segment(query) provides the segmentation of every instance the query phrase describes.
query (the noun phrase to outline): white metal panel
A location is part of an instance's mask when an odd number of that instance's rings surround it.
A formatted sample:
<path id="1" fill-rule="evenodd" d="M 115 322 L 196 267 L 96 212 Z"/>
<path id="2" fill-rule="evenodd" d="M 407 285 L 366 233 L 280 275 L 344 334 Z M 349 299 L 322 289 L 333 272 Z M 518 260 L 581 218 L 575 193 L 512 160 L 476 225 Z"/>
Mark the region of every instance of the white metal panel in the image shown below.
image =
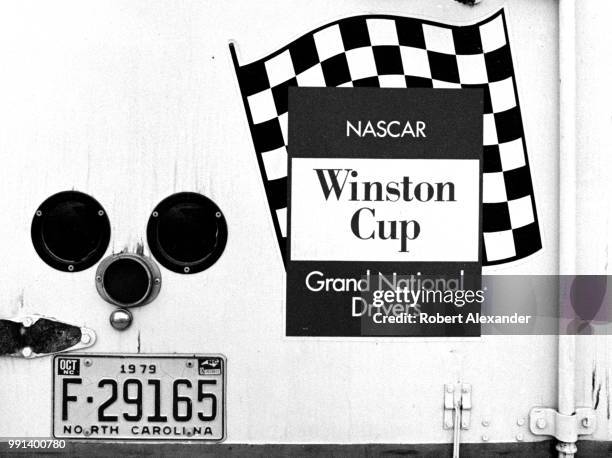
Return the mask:
<path id="1" fill-rule="evenodd" d="M 612 4 L 604 0 L 580 2 L 577 11 L 577 42 L 578 70 L 577 101 L 578 108 L 577 127 L 577 204 L 579 211 L 576 219 L 577 235 L 577 270 L 579 274 L 610 275 L 612 255 L 609 245 L 612 240 L 612 226 L 610 222 L 612 211 L 608 197 L 612 188 L 612 139 L 609 134 L 612 127 L 610 104 L 612 93 L 609 77 L 612 73 L 612 60 L 609 56 L 612 43 L 609 26 L 612 15 Z M 612 440 L 612 351 L 612 336 L 585 336 L 577 338 L 577 404 L 596 408 L 598 426 L 593 438 L 601 440 Z M 607 302 L 610 301 L 612 285 L 608 284 Z"/>
<path id="2" fill-rule="evenodd" d="M 486 433 L 491 441 L 512 441 L 518 433 L 535 440 L 517 420 L 526 416 L 533 405 L 555 405 L 555 337 L 490 337 L 466 341 L 432 340 L 313 340 L 284 338 L 284 274 L 229 53 L 228 40 L 235 39 L 244 63 L 267 53 L 303 33 L 338 17 L 369 12 L 403 14 L 453 22 L 473 21 L 497 10 L 503 1 L 487 0 L 473 9 L 450 0 L 301 2 L 276 0 L 246 1 L 34 2 L 4 3 L 0 8 L 0 197 L 5 218 L 0 228 L 0 296 L 2 315 L 37 312 L 97 330 L 96 352 L 221 352 L 228 356 L 228 442 L 286 442 L 291 443 L 448 442 L 452 434 L 442 429 L 442 392 L 444 383 L 462 380 L 473 385 L 473 424 L 462 440 L 476 442 Z M 71 187 L 94 195 L 108 211 L 113 231 L 109 253 L 143 244 L 149 211 L 163 198 L 179 190 L 203 192 L 218 203 L 228 220 L 229 241 L 222 259 L 203 274 L 183 276 L 163 270 L 163 289 L 154 303 L 135 311 L 135 325 L 123 334 L 113 330 L 107 322 L 112 308 L 96 294 L 93 269 L 71 275 L 55 271 L 39 260 L 30 242 L 29 228 L 34 209 L 49 195 Z M 507 3 L 518 85 L 545 249 L 528 260 L 490 271 L 509 273 L 556 273 L 556 178 L 558 141 L 557 120 L 557 8 L 554 0 L 513 0 Z M 0 407 L 6 421 L 0 422 L 0 436 L 48 436 L 50 432 L 51 368 L 49 359 L 27 360 L 1 358 Z M 490 427 L 480 426 L 483 417 L 490 417 Z"/>

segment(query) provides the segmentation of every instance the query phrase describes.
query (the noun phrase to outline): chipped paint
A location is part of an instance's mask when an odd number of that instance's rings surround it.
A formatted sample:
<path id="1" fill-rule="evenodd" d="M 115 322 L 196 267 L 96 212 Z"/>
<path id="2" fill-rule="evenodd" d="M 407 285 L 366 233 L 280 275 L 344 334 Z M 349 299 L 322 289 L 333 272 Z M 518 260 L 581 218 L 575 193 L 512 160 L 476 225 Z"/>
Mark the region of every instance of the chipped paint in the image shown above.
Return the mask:
<path id="1" fill-rule="evenodd" d="M 610 369 L 609 367 L 606 373 L 606 393 L 607 403 L 606 416 L 609 421 L 611 419 L 612 401 L 610 389 Z"/>
<path id="2" fill-rule="evenodd" d="M 136 242 L 132 242 L 125 244 L 121 250 L 117 251 L 113 248 L 112 253 L 113 255 L 133 253 L 139 255 L 144 256 L 145 246 L 144 242 L 142 237 L 138 237 L 138 239 Z"/>
<path id="3" fill-rule="evenodd" d="M 598 370 L 597 372 L 598 366 L 594 360 L 593 367 L 591 377 L 591 393 L 593 409 L 597 409 L 600 403 L 600 399 L 602 384 L 600 380 L 598 380 Z"/>
<path id="4" fill-rule="evenodd" d="M 594 399 L 593 408 L 596 410 L 598 407 L 600 402 L 600 398 L 601 388 L 602 388 L 601 384 L 602 383 L 598 384 L 596 391 L 594 393 Z"/>

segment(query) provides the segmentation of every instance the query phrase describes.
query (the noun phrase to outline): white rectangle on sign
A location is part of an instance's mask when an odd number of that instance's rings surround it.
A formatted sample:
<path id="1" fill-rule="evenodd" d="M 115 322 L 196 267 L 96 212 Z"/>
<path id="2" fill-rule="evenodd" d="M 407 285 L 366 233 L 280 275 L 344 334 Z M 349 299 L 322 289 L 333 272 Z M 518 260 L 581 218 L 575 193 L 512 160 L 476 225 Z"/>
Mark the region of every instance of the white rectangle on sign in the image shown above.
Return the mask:
<path id="1" fill-rule="evenodd" d="M 479 160 L 460 159 L 293 158 L 291 167 L 290 222 L 290 256 L 293 261 L 319 260 L 323 261 L 478 262 L 479 249 L 480 175 Z"/>
<path id="2" fill-rule="evenodd" d="M 226 361 L 222 355 L 116 355 L 69 354 L 55 357 L 53 361 L 53 436 L 59 438 L 97 440 L 167 440 L 220 442 L 225 438 L 225 379 Z"/>

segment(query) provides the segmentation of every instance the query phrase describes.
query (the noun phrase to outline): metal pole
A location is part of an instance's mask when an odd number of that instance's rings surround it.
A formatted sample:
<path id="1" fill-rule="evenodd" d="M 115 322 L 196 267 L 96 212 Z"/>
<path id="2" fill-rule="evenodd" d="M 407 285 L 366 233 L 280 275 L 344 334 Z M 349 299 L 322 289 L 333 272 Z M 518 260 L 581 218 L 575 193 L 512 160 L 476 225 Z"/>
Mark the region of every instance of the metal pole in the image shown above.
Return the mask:
<path id="1" fill-rule="evenodd" d="M 576 43 L 575 39 L 576 23 L 575 11 L 576 5 L 574 0 L 559 0 L 559 36 L 560 112 L 559 119 L 560 139 L 559 172 L 559 270 L 560 276 L 576 274 L 576 134 L 575 128 L 576 112 Z M 558 412 L 563 415 L 573 415 L 575 411 L 575 362 L 576 344 L 574 335 L 564 335 L 560 328 L 558 344 Z M 576 442 L 560 442 L 556 446 L 560 457 L 573 457 L 577 450 Z M 560 312 L 564 304 L 559 304 Z"/>

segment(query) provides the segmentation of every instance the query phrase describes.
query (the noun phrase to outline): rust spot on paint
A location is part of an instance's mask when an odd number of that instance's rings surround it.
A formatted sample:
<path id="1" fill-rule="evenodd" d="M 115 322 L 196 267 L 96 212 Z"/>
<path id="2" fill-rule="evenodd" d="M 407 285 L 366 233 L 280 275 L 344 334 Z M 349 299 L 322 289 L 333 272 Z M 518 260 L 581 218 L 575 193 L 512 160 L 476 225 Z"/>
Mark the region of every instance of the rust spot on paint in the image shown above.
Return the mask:
<path id="1" fill-rule="evenodd" d="M 77 344 L 81 338 L 81 329 L 78 327 L 63 323 L 41 318 L 35 324 L 30 327 L 29 335 L 30 339 L 29 345 L 35 353 L 52 353 L 64 350 Z"/>
<path id="2" fill-rule="evenodd" d="M 598 408 L 600 400 L 601 386 L 602 385 L 599 385 L 595 393 L 594 407 L 592 407 L 596 410 Z"/>
<path id="3" fill-rule="evenodd" d="M 607 406 L 607 410 L 606 415 L 607 413 L 607 419 L 610 420 L 611 416 L 611 406 L 612 400 L 610 396 L 610 374 L 609 369 L 606 375 L 606 390 Z"/>
<path id="4" fill-rule="evenodd" d="M 131 254 L 129 253 L 140 255 L 144 255 L 144 244 L 142 240 L 141 238 L 141 240 L 134 245 L 135 244 L 126 244 L 121 250 L 117 252 L 118 251 L 113 250 L 113 255 L 120 254 Z"/>
<path id="5" fill-rule="evenodd" d="M 593 409 L 596 410 L 600 403 L 601 396 L 602 382 L 598 382 L 597 377 L 597 366 L 595 362 L 592 370 L 591 385 L 592 391 Z M 609 409 L 609 402 L 608 404 L 608 411 Z"/>

